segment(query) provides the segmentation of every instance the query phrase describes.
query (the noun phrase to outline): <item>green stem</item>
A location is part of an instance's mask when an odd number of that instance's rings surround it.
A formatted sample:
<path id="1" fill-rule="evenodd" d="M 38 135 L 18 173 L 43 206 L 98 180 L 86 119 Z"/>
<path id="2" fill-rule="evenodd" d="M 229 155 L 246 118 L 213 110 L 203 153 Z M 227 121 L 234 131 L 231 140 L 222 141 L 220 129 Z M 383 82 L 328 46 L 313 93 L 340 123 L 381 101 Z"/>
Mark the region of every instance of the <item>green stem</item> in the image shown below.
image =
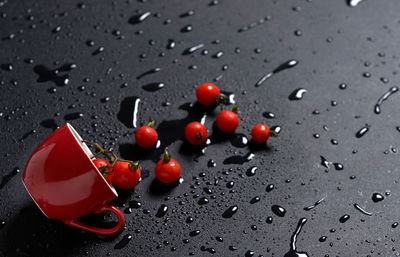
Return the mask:
<path id="1" fill-rule="evenodd" d="M 171 160 L 171 156 L 166 147 L 164 150 L 164 152 L 163 159 L 165 163 L 169 162 Z"/>

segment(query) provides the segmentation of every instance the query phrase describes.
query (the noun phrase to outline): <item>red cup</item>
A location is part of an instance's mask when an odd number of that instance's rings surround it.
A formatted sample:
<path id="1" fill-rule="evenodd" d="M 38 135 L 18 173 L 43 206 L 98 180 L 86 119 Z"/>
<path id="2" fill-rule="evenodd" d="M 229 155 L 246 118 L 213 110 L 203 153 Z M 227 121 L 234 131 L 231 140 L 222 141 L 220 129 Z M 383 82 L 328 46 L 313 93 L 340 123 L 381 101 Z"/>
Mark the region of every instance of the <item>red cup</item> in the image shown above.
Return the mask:
<path id="1" fill-rule="evenodd" d="M 124 225 L 124 217 L 120 210 L 108 203 L 119 196 L 114 188 L 105 180 L 90 158 L 93 155 L 82 139 L 73 127 L 68 123 L 57 129 L 40 144 L 31 155 L 26 165 L 22 178 L 22 182 L 32 198 L 43 213 L 48 218 L 61 220 L 67 225 L 95 233 L 105 235 L 111 235 L 120 231 Z M 78 218 L 91 213 L 97 214 L 108 211 L 113 212 L 117 216 L 118 222 L 115 227 L 107 229 L 91 226 L 78 221 Z"/>

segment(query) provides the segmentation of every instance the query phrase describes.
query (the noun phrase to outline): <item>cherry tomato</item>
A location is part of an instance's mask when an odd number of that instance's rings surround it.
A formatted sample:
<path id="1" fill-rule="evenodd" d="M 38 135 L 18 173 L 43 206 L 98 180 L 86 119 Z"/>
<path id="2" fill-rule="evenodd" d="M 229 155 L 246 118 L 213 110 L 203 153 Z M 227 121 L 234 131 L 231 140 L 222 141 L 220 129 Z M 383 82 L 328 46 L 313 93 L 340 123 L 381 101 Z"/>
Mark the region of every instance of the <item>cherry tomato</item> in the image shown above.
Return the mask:
<path id="1" fill-rule="evenodd" d="M 124 161 L 117 161 L 119 162 L 115 163 L 113 169 L 114 169 L 114 173 L 113 184 L 122 189 L 130 189 L 137 185 L 140 179 L 141 174 L 140 169 L 137 162 L 136 163 Z"/>
<path id="2" fill-rule="evenodd" d="M 270 132 L 270 130 L 268 126 L 263 124 L 258 124 L 253 127 L 251 132 L 252 138 L 255 142 L 260 143 L 264 143 L 268 140 Z"/>
<path id="3" fill-rule="evenodd" d="M 228 110 L 224 110 L 220 112 L 217 117 L 216 122 L 217 127 L 223 132 L 230 133 L 236 130 L 237 126 L 238 128 L 239 120 L 238 115 L 233 111 Z"/>
<path id="4" fill-rule="evenodd" d="M 170 183 L 174 182 L 178 180 L 181 174 L 181 167 L 179 163 L 175 160 L 170 157 L 170 156 L 166 149 L 164 152 L 164 158 L 158 161 L 155 168 L 155 175 L 158 180 L 164 183 Z"/>
<path id="5" fill-rule="evenodd" d="M 139 128 L 138 128 L 135 133 L 135 139 L 137 144 L 141 147 L 145 148 L 149 148 L 155 145 L 158 139 L 158 135 L 155 129 L 149 126 L 143 126 Z"/>
<path id="6" fill-rule="evenodd" d="M 113 174 L 113 169 L 110 163 L 107 161 L 103 159 L 94 159 L 93 162 L 94 163 L 96 167 L 103 176 L 108 183 L 111 183 L 113 179 L 114 173 Z"/>
<path id="7" fill-rule="evenodd" d="M 218 103 L 218 99 L 220 98 L 220 92 L 219 88 L 215 85 L 211 83 L 204 83 L 199 86 L 196 91 L 196 96 L 199 103 L 203 105 L 208 106 Z"/>
<path id="8" fill-rule="evenodd" d="M 207 137 L 207 131 L 205 127 L 199 122 L 191 122 L 185 127 L 185 131 L 184 132 L 186 140 L 191 144 L 196 145 L 200 145 L 204 143 L 206 141 Z"/>

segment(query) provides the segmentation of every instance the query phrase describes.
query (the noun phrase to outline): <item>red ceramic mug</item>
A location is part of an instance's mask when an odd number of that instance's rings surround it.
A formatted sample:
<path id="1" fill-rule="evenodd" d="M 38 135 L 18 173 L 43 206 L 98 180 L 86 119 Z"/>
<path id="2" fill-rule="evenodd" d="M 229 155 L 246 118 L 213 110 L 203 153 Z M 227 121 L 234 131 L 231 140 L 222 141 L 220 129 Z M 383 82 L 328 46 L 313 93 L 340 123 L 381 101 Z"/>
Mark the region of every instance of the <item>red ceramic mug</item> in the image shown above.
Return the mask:
<path id="1" fill-rule="evenodd" d="M 105 235 L 110 235 L 118 232 L 124 227 L 124 217 L 120 210 L 108 203 L 118 196 L 114 188 L 107 182 L 93 163 L 91 159 L 92 153 L 77 132 L 71 125 L 68 123 L 57 129 L 40 144 L 31 155 L 26 165 L 22 178 L 23 183 L 32 198 L 46 217 L 61 220 L 66 224 L 74 227 L 95 233 Z M 117 216 L 118 222 L 115 227 L 107 229 L 91 226 L 78 221 L 78 218 L 86 215 L 92 213 L 98 214 L 106 211 L 112 212 Z"/>

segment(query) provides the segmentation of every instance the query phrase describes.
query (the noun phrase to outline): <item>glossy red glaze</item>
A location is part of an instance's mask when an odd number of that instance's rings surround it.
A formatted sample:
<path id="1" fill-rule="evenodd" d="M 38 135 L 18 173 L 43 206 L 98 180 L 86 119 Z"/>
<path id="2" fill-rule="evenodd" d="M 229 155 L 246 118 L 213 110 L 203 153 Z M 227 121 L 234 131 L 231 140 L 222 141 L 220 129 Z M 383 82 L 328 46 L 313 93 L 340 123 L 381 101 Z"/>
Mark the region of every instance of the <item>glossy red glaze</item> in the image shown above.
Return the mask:
<path id="1" fill-rule="evenodd" d="M 122 213 L 115 207 L 109 206 L 109 202 L 118 196 L 114 188 L 107 183 L 90 158 L 91 152 L 71 125 L 68 123 L 57 129 L 40 144 L 32 154 L 27 163 L 22 178 L 22 180 L 27 190 L 42 212 L 49 218 L 62 220 L 66 224 L 96 233 L 105 235 L 117 233 L 124 226 L 124 218 Z M 118 216 L 118 223 L 115 228 L 107 229 L 95 228 L 78 222 L 76 218 L 92 213 L 98 213 L 110 210 Z"/>

